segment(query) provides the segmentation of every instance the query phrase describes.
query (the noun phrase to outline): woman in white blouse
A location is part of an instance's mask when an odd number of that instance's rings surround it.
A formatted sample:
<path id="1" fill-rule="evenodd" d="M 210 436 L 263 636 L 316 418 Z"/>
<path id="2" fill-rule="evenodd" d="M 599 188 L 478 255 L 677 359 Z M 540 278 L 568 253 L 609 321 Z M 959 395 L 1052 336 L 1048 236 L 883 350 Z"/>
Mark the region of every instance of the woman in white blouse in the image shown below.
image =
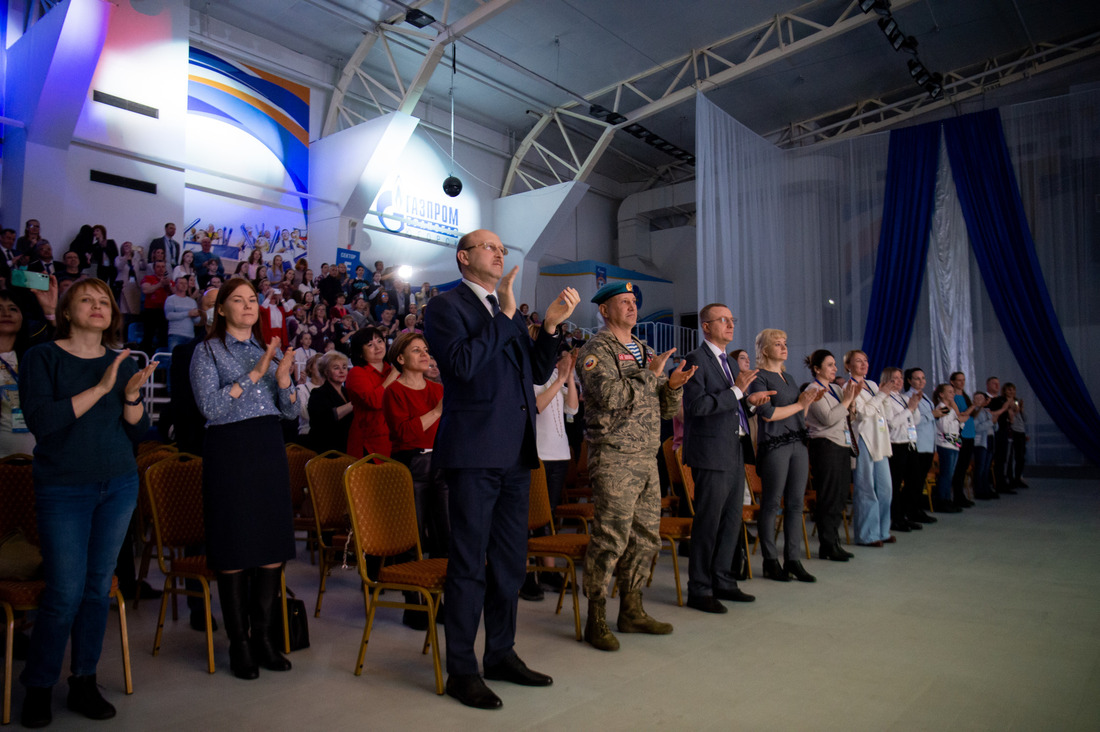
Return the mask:
<path id="1" fill-rule="evenodd" d="M 889 459 L 892 487 L 891 516 L 891 530 L 905 532 L 923 529 L 921 524 L 908 518 L 905 509 L 914 502 L 905 494 L 910 490 L 922 491 L 923 486 L 909 486 L 905 484 L 906 477 L 912 474 L 913 462 L 917 457 L 918 425 L 922 419 L 919 410 L 921 394 L 913 394 L 906 398 L 902 393 L 904 384 L 901 368 L 889 367 L 882 371 L 881 383 L 890 385 L 892 392 L 885 402 L 892 454 Z"/>
<path id="2" fill-rule="evenodd" d="M 881 547 L 886 543 L 894 543 L 897 539 L 890 534 L 892 490 L 889 460 L 892 453 L 885 404 L 894 390 L 890 384 L 879 385 L 866 378 L 870 362 L 862 350 L 852 350 L 846 354 L 844 364 L 852 380 L 863 386 L 852 405 L 852 427 L 858 448 L 858 455 L 853 477 L 853 521 L 856 543 L 861 546 Z"/>
<path id="3" fill-rule="evenodd" d="M 933 507 L 936 512 L 958 512 L 958 506 L 953 502 L 952 479 L 958 458 L 961 441 L 961 424 L 966 418 L 961 418 L 954 400 L 955 390 L 950 384 L 940 384 L 934 390 L 932 400 L 943 415 L 937 421 L 935 441 L 939 462 L 936 487 L 936 495 L 933 500 Z"/>

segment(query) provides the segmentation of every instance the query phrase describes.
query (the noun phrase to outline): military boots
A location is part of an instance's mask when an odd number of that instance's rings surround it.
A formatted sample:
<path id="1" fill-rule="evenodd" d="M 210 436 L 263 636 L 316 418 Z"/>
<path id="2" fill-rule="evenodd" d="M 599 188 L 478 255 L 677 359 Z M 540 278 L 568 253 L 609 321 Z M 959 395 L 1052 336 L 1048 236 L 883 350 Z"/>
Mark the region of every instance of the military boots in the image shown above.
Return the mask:
<path id="1" fill-rule="evenodd" d="M 671 624 L 657 621 L 649 616 L 645 611 L 642 604 L 642 593 L 636 590 L 622 592 L 617 623 L 618 631 L 626 633 L 668 634 L 674 632 Z"/>
<path id="2" fill-rule="evenodd" d="M 589 598 L 588 613 L 584 636 L 584 640 L 597 649 L 605 651 L 617 651 L 621 645 L 608 626 L 606 620 L 606 598 L 593 599 Z"/>

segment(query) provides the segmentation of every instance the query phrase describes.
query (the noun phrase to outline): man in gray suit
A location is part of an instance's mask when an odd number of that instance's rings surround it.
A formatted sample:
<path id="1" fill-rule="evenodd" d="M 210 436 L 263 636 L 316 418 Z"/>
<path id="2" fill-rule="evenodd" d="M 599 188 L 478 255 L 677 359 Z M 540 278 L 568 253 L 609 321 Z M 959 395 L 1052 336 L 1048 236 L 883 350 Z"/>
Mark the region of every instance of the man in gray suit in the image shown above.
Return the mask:
<path id="1" fill-rule="evenodd" d="M 165 252 L 165 259 L 169 274 L 171 274 L 173 268 L 179 264 L 182 252 L 179 242 L 174 239 L 176 231 L 176 227 L 175 223 L 168 222 L 164 227 L 165 233 L 163 237 L 152 240 L 149 246 L 149 261 L 153 262 L 153 254 L 156 249 L 163 249 Z"/>
<path id="2" fill-rule="evenodd" d="M 687 605 L 704 612 L 725 613 L 728 609 L 718 601 L 751 602 L 756 598 L 739 590 L 731 567 L 736 543 L 740 540 L 745 477 L 740 435 L 748 433 L 747 410 L 766 401 L 775 392 L 759 392 L 747 398 L 743 394 L 758 372 L 754 370 L 733 374 L 724 350 L 732 340 L 735 321 L 729 309 L 721 304 L 709 304 L 700 311 L 700 321 L 705 341 L 686 357 L 687 367 L 698 366 L 694 378 L 685 383 L 683 399 L 684 420 L 683 463 L 691 468 L 695 489 Z"/>

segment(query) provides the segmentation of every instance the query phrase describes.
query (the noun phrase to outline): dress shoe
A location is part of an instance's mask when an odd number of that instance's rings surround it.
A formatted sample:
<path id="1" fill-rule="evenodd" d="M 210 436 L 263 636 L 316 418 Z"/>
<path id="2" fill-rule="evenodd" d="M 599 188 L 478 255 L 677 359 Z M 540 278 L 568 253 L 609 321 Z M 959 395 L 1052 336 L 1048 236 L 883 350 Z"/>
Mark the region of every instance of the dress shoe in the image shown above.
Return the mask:
<path id="1" fill-rule="evenodd" d="M 923 526 L 917 522 L 907 521 L 906 524 L 910 531 L 918 531 L 923 529 Z"/>
<path id="2" fill-rule="evenodd" d="M 205 612 L 201 611 L 191 611 L 189 622 L 191 628 L 196 631 L 205 632 L 206 628 Z M 211 631 L 218 631 L 218 625 L 212 614 L 211 619 Z"/>
<path id="3" fill-rule="evenodd" d="M 907 522 L 893 522 L 891 525 L 891 531 L 896 531 L 906 533 L 910 532 L 910 528 Z"/>
<path id="4" fill-rule="evenodd" d="M 519 591 L 519 597 L 526 601 L 535 602 L 542 601 L 545 596 L 544 592 L 539 584 L 537 573 L 528 572 L 524 582 Z"/>
<path id="5" fill-rule="evenodd" d="M 923 524 L 933 524 L 937 522 L 937 519 L 922 511 L 912 514 L 910 521 Z"/>
<path id="6" fill-rule="evenodd" d="M 961 513 L 962 509 L 949 502 L 939 501 L 934 501 L 933 504 L 934 511 L 937 513 Z"/>
<path id="7" fill-rule="evenodd" d="M 720 589 L 715 589 L 714 595 L 716 599 L 734 602 L 752 602 L 756 600 L 755 596 L 750 595 L 735 587 L 735 588 L 726 590 Z"/>
<path id="8" fill-rule="evenodd" d="M 895 536 L 891 535 L 882 541 L 883 544 L 893 544 L 897 542 L 897 540 Z"/>
<path id="9" fill-rule="evenodd" d="M 22 726 L 28 728 L 38 728 L 48 726 L 52 721 L 52 687 L 27 687 L 22 710 L 21 719 Z"/>
<path id="10" fill-rule="evenodd" d="M 717 614 L 724 614 L 728 612 L 727 608 L 713 596 L 689 596 L 686 602 L 686 606 L 703 612 Z"/>
<path id="11" fill-rule="evenodd" d="M 115 708 L 103 698 L 99 691 L 95 674 L 79 676 L 70 676 L 68 680 L 70 689 L 67 699 L 67 705 L 69 709 L 93 720 L 103 720 L 113 718 L 116 714 Z"/>
<path id="12" fill-rule="evenodd" d="M 862 542 L 857 542 L 857 545 L 864 547 L 882 548 L 884 545 L 883 541 L 876 540 L 876 541 L 864 543 Z"/>
<path id="13" fill-rule="evenodd" d="M 833 551 L 850 559 L 856 556 L 842 548 L 839 543 L 833 544 Z"/>
<path id="14" fill-rule="evenodd" d="M 424 611 L 409 609 L 404 609 L 402 617 L 402 624 L 416 631 L 424 631 L 428 629 L 428 613 Z"/>
<path id="15" fill-rule="evenodd" d="M 964 497 L 956 500 L 955 505 L 961 508 L 967 508 L 974 507 L 975 503 Z"/>
<path id="16" fill-rule="evenodd" d="M 819 558 L 823 560 L 828 560 L 842 562 L 847 562 L 850 557 L 846 552 L 838 551 L 839 548 L 834 545 L 826 544 L 820 547 L 819 552 Z"/>
<path id="17" fill-rule="evenodd" d="M 518 685 L 539 687 L 552 685 L 553 681 L 551 676 L 529 669 L 526 665 L 514 652 L 510 657 L 494 665 L 484 667 L 484 678 L 489 680 L 510 682 Z"/>
<path id="18" fill-rule="evenodd" d="M 800 561 L 796 560 L 787 560 L 783 567 L 784 571 L 799 582 L 810 583 L 816 582 L 816 578 L 805 570 L 802 566 Z"/>
<path id="19" fill-rule="evenodd" d="M 501 699 L 489 689 L 479 675 L 450 674 L 446 683 L 446 694 L 456 699 L 466 706 L 481 709 L 499 709 L 502 705 Z"/>
<path id="20" fill-rule="evenodd" d="M 763 574 L 764 578 L 782 582 L 789 582 L 791 578 L 776 559 L 765 559 L 763 563 Z"/>
<path id="21" fill-rule="evenodd" d="M 561 592 L 565 581 L 565 574 L 557 572 L 541 572 L 539 575 L 540 584 L 553 592 Z"/>

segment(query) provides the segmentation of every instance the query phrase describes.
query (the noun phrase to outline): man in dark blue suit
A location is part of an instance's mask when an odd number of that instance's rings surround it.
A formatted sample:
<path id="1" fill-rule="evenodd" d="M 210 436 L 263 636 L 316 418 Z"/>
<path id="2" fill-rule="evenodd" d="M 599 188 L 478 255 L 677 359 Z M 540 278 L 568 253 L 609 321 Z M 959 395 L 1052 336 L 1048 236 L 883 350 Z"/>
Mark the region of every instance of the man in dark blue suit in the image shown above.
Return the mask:
<path id="1" fill-rule="evenodd" d="M 757 370 L 740 372 L 735 376 L 724 351 L 733 338 L 734 322 L 730 309 L 720 304 L 709 304 L 699 312 L 704 342 L 685 357 L 687 365 L 697 367 L 695 377 L 685 384 L 683 399 L 684 420 L 683 463 L 691 468 L 695 488 L 687 605 L 704 612 L 724 613 L 728 610 L 718 601 L 751 602 L 756 598 L 739 590 L 731 565 L 737 542 L 741 539 L 742 513 L 745 480 L 744 465 L 740 436 L 748 433 L 747 417 L 750 406 L 764 403 L 773 392 L 758 392 L 745 399 L 744 392 L 757 375 Z"/>
<path id="2" fill-rule="evenodd" d="M 507 250 L 492 231 L 476 230 L 461 238 L 456 258 L 463 282 L 432 299 L 425 316 L 425 335 L 439 367 L 444 390 L 443 407 L 433 453 L 433 468 L 444 468 L 449 489 L 451 540 L 445 595 L 447 602 L 446 620 L 447 693 L 468 706 L 490 709 L 501 707 L 501 700 L 487 687 L 479 674 L 474 643 L 483 610 L 485 621 L 484 678 L 534 686 L 550 686 L 552 678 L 529 669 L 513 651 L 519 590 L 525 575 L 530 471 L 538 465 L 535 431 L 536 406 L 533 385 L 548 380 L 559 348 L 558 326 L 567 319 L 580 299 L 576 291 L 568 287 L 546 310 L 543 327 L 533 342 L 517 309 L 512 287 L 518 267 L 502 277 Z"/>

